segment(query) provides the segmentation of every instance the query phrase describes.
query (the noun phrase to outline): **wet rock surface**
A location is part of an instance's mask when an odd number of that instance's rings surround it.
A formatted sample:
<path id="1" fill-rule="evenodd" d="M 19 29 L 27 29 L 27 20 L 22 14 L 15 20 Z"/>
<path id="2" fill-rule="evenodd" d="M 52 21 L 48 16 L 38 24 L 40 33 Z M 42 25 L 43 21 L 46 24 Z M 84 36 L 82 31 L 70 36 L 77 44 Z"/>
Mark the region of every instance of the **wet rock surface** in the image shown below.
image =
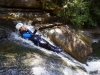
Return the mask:
<path id="1" fill-rule="evenodd" d="M 28 71 L 30 70 L 27 69 L 22 69 L 15 67 L 8 67 L 10 68 L 6 67 L 4 67 L 0 69 L 0 75 L 31 75 L 32 73 Z"/>
<path id="2" fill-rule="evenodd" d="M 92 49 L 91 45 L 87 44 L 80 39 L 79 38 L 78 36 L 73 33 L 73 31 L 71 31 L 71 30 L 67 25 L 65 26 L 54 27 L 54 29 L 49 30 L 48 34 L 47 32 L 49 38 L 57 45 L 61 46 L 65 51 L 66 52 L 70 54 L 72 56 L 78 60 L 82 62 L 84 62 L 84 60 L 86 60 L 88 55 L 92 53 Z"/>
<path id="3" fill-rule="evenodd" d="M 40 49 L 34 48 L 33 44 L 30 48 L 29 43 L 27 43 L 17 40 L 13 39 L 11 40 L 12 39 L 1 42 L 0 40 L 0 75 L 42 75 L 40 74 L 46 75 L 50 75 L 48 74 L 55 75 L 65 75 L 63 71 L 66 67 L 69 67 L 70 70 L 70 68 L 75 72 L 77 72 L 77 70 L 87 71 L 84 68 L 84 67 L 78 65 L 74 65 L 70 63 L 66 62 L 66 60 L 61 59 L 61 57 L 54 53 L 53 54 L 49 54 L 44 51 L 42 51 L 43 49 L 41 51 L 41 47 Z"/>
<path id="4" fill-rule="evenodd" d="M 0 0 L 0 6 L 3 7 L 13 7 L 11 8 L 15 7 L 19 8 L 17 7 L 22 8 L 40 8 L 41 7 L 41 3 L 40 0 L 7 0 L 3 1 L 5 0 Z"/>
<path id="5" fill-rule="evenodd" d="M 7 8 L 8 10 L 9 6 L 11 8 L 17 8 L 15 9 L 19 8 L 23 8 L 26 9 L 26 8 L 31 9 L 35 8 L 33 9 L 43 9 L 49 11 L 50 11 L 55 14 L 56 13 L 60 10 L 61 10 L 64 8 L 60 6 L 61 1 L 57 1 L 49 0 L 51 1 L 47 0 L 16 0 L 18 1 L 14 0 L 7 0 L 3 1 L 5 0 L 0 0 L 0 5 L 1 9 L 0 10 L 2 10 L 2 8 Z"/>
<path id="6" fill-rule="evenodd" d="M 10 31 L 9 30 L 5 28 L 6 29 L 2 29 L 2 27 L 0 27 L 0 41 L 2 41 L 8 39 L 8 38 L 10 35 Z M 4 27 L 3 26 L 3 28 L 4 28 Z M 8 31 L 9 31 L 9 32 L 8 33 Z"/>

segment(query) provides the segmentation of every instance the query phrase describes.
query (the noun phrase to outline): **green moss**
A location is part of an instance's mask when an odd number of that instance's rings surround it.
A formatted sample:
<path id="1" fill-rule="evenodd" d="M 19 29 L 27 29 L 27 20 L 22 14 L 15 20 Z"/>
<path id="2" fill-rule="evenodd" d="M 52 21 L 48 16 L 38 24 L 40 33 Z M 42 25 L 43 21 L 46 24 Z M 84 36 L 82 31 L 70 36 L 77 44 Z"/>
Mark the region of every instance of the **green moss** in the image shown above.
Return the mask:
<path id="1" fill-rule="evenodd" d="M 90 45 L 91 45 L 91 39 L 83 35 L 80 35 L 78 36 L 79 38 L 80 39 L 86 43 Z"/>

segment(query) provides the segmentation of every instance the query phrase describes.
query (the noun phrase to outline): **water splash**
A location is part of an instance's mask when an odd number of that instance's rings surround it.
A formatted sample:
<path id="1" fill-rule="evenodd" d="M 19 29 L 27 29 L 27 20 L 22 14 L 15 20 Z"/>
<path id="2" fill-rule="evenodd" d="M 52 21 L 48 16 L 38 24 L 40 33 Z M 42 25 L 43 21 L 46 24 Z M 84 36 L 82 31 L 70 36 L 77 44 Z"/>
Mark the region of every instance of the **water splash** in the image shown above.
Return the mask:
<path id="1" fill-rule="evenodd" d="M 89 75 L 100 75 L 100 58 L 99 60 L 95 60 L 94 62 L 94 60 L 90 61 L 87 61 L 87 65 L 89 66 L 84 65 L 84 66 L 86 69 Z"/>

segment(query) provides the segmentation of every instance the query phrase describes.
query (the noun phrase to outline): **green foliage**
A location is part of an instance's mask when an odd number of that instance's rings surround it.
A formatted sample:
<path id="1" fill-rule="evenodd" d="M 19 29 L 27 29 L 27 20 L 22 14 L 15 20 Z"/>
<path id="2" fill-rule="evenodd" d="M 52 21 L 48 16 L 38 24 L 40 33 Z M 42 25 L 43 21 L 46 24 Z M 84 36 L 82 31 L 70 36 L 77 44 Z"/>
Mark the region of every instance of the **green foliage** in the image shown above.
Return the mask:
<path id="1" fill-rule="evenodd" d="M 66 0 L 62 0 L 60 1 L 65 1 L 61 3 L 64 5 L 62 6 L 66 5 L 63 3 L 68 3 L 67 4 L 68 7 L 61 11 L 56 15 L 60 16 L 65 18 L 64 19 L 67 21 L 65 22 L 70 22 L 77 27 L 79 27 L 79 28 L 85 25 L 97 26 L 99 22 L 99 21 L 96 20 L 100 19 L 100 9 L 99 11 L 97 7 L 97 9 L 94 9 L 98 12 L 92 11 L 94 10 L 92 6 L 91 8 L 91 5 L 93 5 L 93 1 L 89 0 L 91 1 L 79 0 L 74 0 L 68 1 L 66 2 Z M 99 17 L 95 17 L 98 16 L 99 16 Z"/>
<path id="2" fill-rule="evenodd" d="M 100 0 L 94 0 L 90 1 L 92 0 L 87 1 L 91 3 L 90 6 L 91 11 L 90 12 L 91 15 L 93 20 L 98 23 L 96 24 L 99 25 L 100 25 L 100 20 L 99 22 L 100 18 Z"/>
<path id="3" fill-rule="evenodd" d="M 56 13 L 57 15 L 58 16 L 64 18 L 66 21 L 67 22 L 72 24 L 79 28 L 83 27 L 83 26 L 87 27 L 91 26 L 95 26 L 100 25 L 100 20 L 99 22 L 100 18 L 100 0 L 40 0 L 43 1 L 43 9 L 45 6 L 45 8 L 49 10 L 49 9 L 53 11 L 53 13 Z M 65 8 L 61 8 L 64 6 L 67 5 L 67 7 Z"/>

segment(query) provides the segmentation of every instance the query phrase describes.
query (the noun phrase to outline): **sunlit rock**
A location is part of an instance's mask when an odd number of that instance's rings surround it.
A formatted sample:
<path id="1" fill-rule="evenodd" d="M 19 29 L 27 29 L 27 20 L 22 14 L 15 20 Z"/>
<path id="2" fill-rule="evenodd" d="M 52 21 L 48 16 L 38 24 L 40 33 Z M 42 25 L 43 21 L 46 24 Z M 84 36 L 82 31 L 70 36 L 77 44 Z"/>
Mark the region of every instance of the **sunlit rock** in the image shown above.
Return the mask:
<path id="1" fill-rule="evenodd" d="M 49 38 L 57 45 L 61 46 L 64 50 L 64 51 L 68 53 L 73 57 L 82 62 L 83 62 L 87 59 L 88 55 L 90 55 L 92 53 L 92 49 L 90 45 L 84 42 L 80 39 L 79 38 L 78 36 L 73 33 L 71 29 L 68 28 L 68 26 L 60 26 L 60 27 L 52 29 L 49 30 L 48 33 L 47 32 Z"/>

